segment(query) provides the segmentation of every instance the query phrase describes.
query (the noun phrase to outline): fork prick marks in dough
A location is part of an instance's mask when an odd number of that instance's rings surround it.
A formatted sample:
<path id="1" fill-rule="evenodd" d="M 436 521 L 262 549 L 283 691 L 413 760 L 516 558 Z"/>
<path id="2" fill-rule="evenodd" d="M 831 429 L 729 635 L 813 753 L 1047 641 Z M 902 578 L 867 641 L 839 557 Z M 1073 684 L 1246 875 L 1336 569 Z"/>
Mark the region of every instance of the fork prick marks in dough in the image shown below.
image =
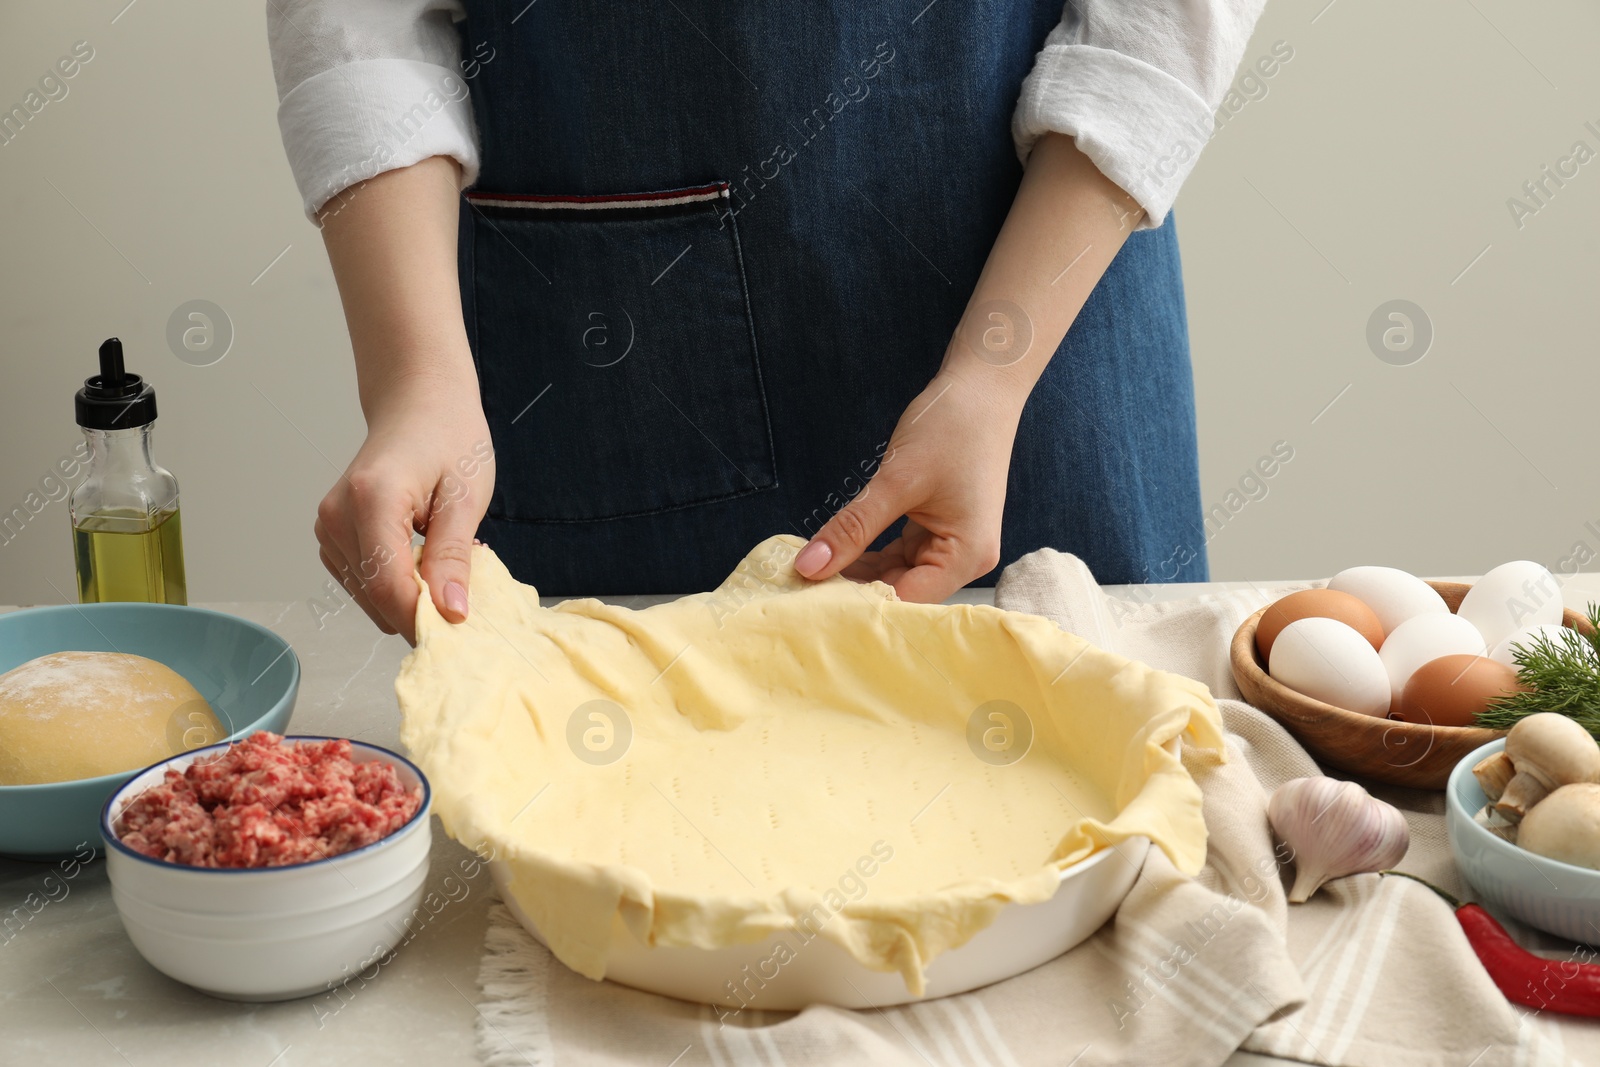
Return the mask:
<path id="1" fill-rule="evenodd" d="M 548 782 L 542 787 L 526 802 L 512 818 L 512 824 L 526 812 L 545 790 L 549 788 L 550 783 Z"/>
<path id="2" fill-rule="evenodd" d="M 946 783 L 938 792 L 938 793 L 923 806 L 911 820 L 911 825 L 914 825 L 929 808 L 941 798 L 950 787 L 951 783 Z"/>
<path id="3" fill-rule="evenodd" d="M 684 821 L 687 825 L 697 833 L 742 879 L 754 889 L 755 885 L 707 835 L 702 831 L 698 827 L 659 786 L 652 782 L 652 787 Z"/>

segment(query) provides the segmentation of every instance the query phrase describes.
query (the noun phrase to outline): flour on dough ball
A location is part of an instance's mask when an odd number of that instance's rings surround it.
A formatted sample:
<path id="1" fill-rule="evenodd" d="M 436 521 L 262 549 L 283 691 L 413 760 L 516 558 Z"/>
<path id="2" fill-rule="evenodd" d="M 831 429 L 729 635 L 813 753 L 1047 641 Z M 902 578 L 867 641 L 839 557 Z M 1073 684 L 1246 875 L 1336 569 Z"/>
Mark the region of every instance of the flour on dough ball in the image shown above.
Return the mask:
<path id="1" fill-rule="evenodd" d="M 176 754 L 222 740 L 226 734 L 209 705 L 186 679 L 162 663 L 137 655 L 109 652 L 65 651 L 33 659 L 0 676 L 0 785 L 27 785 L 81 779 L 141 768 Z"/>

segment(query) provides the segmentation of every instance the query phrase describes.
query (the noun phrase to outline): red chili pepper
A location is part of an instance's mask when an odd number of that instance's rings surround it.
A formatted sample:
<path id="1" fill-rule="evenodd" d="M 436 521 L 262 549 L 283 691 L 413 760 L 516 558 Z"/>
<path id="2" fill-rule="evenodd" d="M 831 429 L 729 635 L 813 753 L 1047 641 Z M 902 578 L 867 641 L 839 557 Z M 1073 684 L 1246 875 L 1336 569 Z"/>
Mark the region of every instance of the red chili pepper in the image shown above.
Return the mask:
<path id="1" fill-rule="evenodd" d="M 1537 1009 L 1572 1015 L 1600 1016 L 1600 964 L 1580 963 L 1574 959 L 1554 960 L 1531 953 L 1518 944 L 1484 908 L 1474 903 L 1464 904 L 1441 889 L 1415 876 L 1392 870 L 1382 873 L 1398 875 L 1420 882 L 1436 892 L 1452 907 L 1469 943 L 1490 977 L 1509 1001 Z"/>

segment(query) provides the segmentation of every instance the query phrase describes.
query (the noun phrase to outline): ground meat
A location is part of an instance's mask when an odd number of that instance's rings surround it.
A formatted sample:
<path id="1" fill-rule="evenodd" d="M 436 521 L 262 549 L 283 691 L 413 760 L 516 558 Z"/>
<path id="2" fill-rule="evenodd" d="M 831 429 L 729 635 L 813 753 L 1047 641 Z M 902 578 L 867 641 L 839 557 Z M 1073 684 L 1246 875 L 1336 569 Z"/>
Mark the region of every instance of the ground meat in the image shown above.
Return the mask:
<path id="1" fill-rule="evenodd" d="M 198 759 L 182 772 L 168 769 L 162 782 L 146 790 L 124 808 L 115 828 L 121 842 L 142 855 L 190 866 L 240 868 L 283 866 L 336 856 L 380 840 L 409 821 L 422 803 L 421 787 L 405 790 L 393 765 L 380 761 L 352 763 L 349 740 L 308 741 L 285 745 L 279 735 L 259 731 L 213 757 Z"/>

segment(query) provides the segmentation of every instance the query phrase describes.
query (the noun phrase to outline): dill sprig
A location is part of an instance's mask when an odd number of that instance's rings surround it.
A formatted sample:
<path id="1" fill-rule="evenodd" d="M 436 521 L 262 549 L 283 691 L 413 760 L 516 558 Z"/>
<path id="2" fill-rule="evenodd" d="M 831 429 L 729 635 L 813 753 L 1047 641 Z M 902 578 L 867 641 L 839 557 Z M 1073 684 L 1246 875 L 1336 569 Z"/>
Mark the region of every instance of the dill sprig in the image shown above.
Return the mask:
<path id="1" fill-rule="evenodd" d="M 1500 698 L 1476 717 L 1477 725 L 1494 729 L 1508 729 L 1521 719 L 1536 713 L 1551 712 L 1571 717 L 1596 737 L 1600 739 L 1600 606 L 1592 602 L 1587 609 L 1588 632 L 1567 629 L 1555 641 L 1546 632 L 1512 648 L 1519 680 L 1531 689 Z"/>

